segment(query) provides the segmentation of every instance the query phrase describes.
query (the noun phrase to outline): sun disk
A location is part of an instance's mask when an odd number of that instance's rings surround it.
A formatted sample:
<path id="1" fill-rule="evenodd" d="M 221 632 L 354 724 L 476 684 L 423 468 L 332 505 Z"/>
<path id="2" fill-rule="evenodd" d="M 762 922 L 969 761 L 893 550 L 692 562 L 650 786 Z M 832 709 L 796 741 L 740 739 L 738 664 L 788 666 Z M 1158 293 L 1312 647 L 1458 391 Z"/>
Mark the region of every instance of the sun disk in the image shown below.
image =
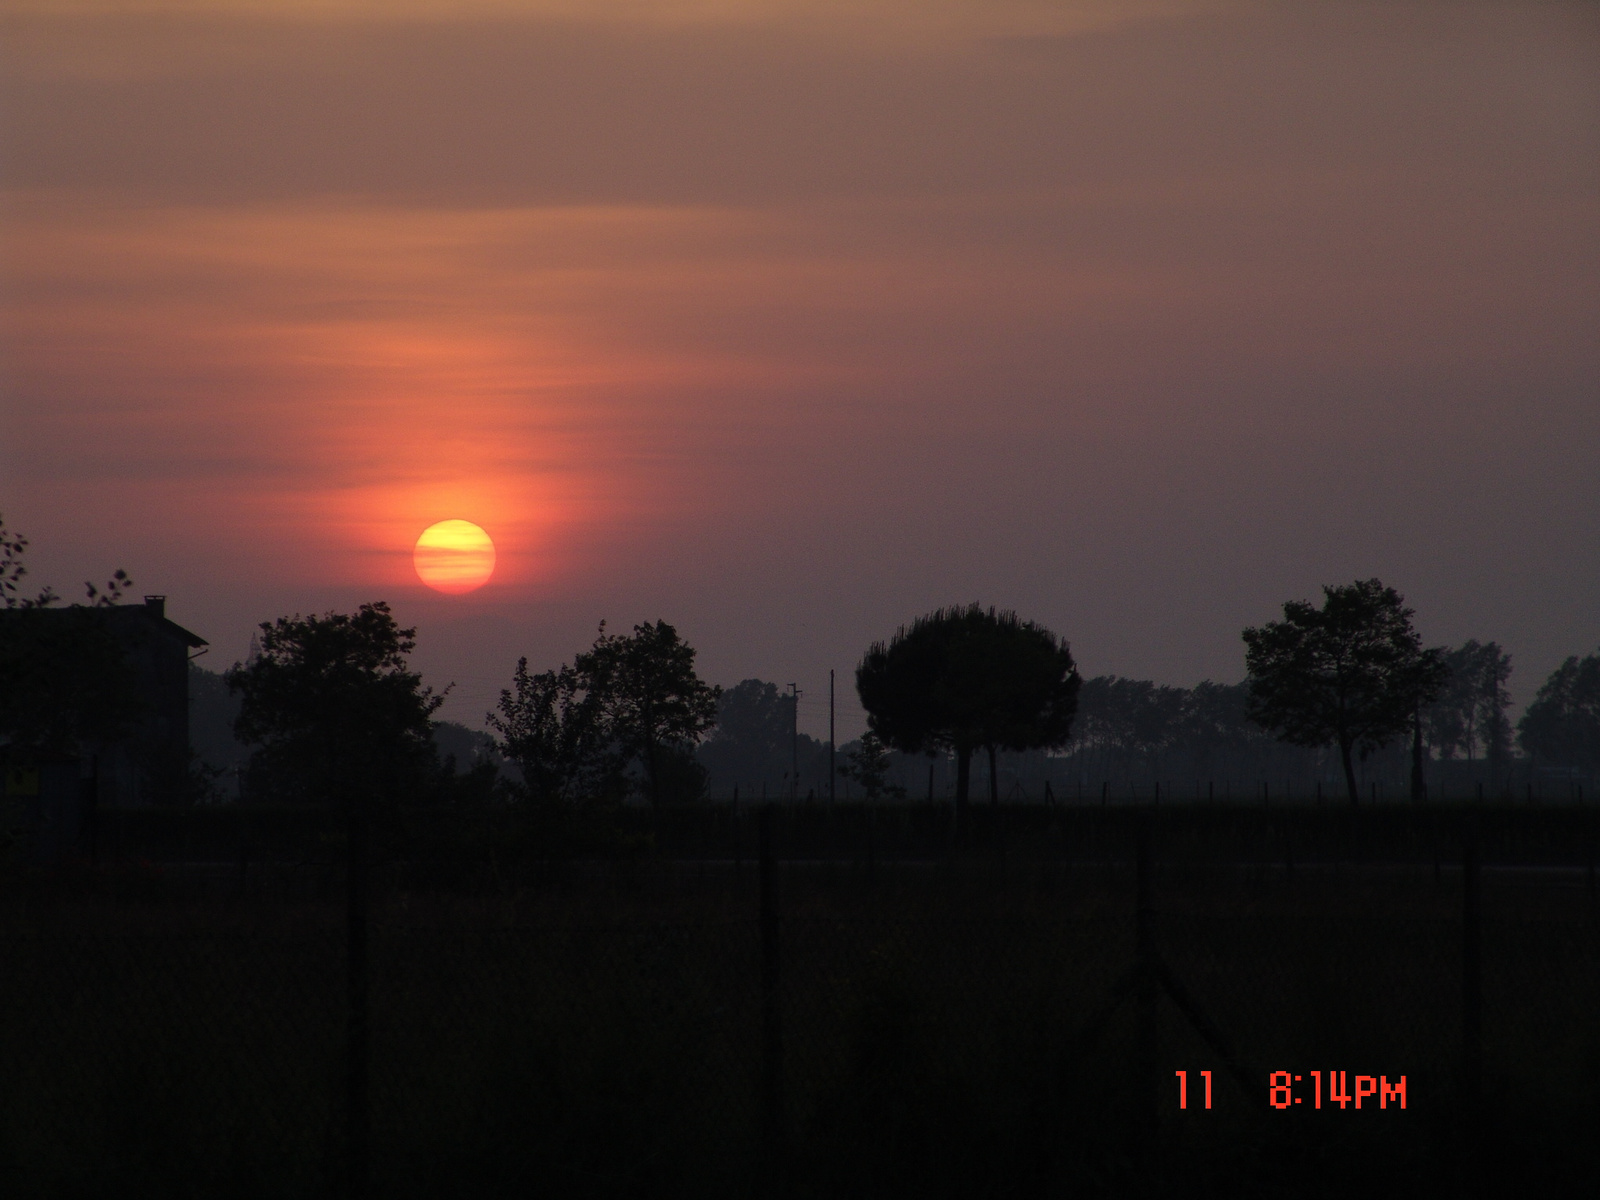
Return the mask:
<path id="1" fill-rule="evenodd" d="M 415 544 L 414 563 L 418 576 L 427 586 L 446 594 L 463 594 L 482 586 L 493 574 L 496 558 L 495 547 L 487 533 L 479 526 L 466 520 L 452 519 L 436 523 L 425 529 Z"/>

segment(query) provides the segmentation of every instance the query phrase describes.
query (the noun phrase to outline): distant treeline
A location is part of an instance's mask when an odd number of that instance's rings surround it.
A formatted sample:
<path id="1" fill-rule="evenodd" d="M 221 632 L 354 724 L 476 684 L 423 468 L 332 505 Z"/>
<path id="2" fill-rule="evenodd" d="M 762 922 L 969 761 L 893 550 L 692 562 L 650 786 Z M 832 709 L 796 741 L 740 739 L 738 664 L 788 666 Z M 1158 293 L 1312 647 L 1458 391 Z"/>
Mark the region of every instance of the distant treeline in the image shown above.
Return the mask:
<path id="1" fill-rule="evenodd" d="M 1204 682 L 1190 689 L 1106 674 L 1083 681 L 1071 742 L 1063 752 L 1000 753 L 998 790 L 1005 800 L 1043 801 L 1047 782 L 1055 800 L 1098 799 L 1103 788 L 1117 797 L 1151 793 L 1158 782 L 1173 799 L 1207 795 L 1239 798 L 1262 794 L 1312 796 L 1320 783 L 1329 793 L 1338 783 L 1338 764 L 1331 751 L 1302 749 L 1282 742 L 1247 717 L 1248 684 Z M 1451 652 L 1451 687 L 1423 716 L 1430 788 L 1437 795 L 1468 795 L 1480 785 L 1490 794 L 1524 791 L 1531 782 L 1543 796 L 1581 783 L 1593 790 L 1590 771 L 1554 758 L 1541 763 L 1513 742 L 1504 686 L 1510 660 L 1493 644 L 1471 642 Z M 795 730 L 795 701 L 772 682 L 749 678 L 722 691 L 716 725 L 696 753 L 708 776 L 707 795 L 717 800 L 774 798 L 826 799 L 830 758 L 826 742 Z M 235 799 L 250 753 L 232 734 L 239 703 L 221 676 L 194 663 L 190 675 L 191 743 L 198 759 L 213 768 L 217 799 Z M 459 776 L 487 763 L 509 784 L 520 779 L 515 767 L 499 753 L 492 735 L 449 720 L 435 725 L 434 740 L 441 762 Z M 914 800 L 933 797 L 948 798 L 955 785 L 951 758 L 891 753 L 888 778 Z M 1370 756 L 1362 765 L 1364 786 L 1377 785 L 1386 797 L 1402 795 L 1409 763 L 1406 746 L 1396 745 Z M 833 786 L 837 799 L 860 799 L 860 787 L 841 775 Z M 836 772 L 861 745 L 858 738 L 838 745 L 832 758 Z M 978 761 L 976 794 L 987 795 L 986 762 Z"/>
<path id="2" fill-rule="evenodd" d="M 1111 675 L 1082 679 L 1066 638 L 1016 613 L 974 604 L 937 608 L 868 646 L 854 669 L 855 692 L 870 727 L 861 738 L 836 748 L 797 730 L 797 698 L 758 678 L 724 689 L 698 677 L 695 650 L 663 619 L 613 633 L 602 620 L 592 644 L 558 667 L 537 672 L 520 658 L 481 731 L 436 719 L 445 697 L 409 665 L 417 630 L 399 626 L 386 602 L 262 623 L 247 660 L 218 675 L 183 657 L 206 642 L 164 618 L 164 596 L 119 604 L 132 583 L 123 571 L 64 609 L 53 591 L 23 589 L 25 540 L 0 529 L 0 792 L 34 829 L 71 827 L 107 797 L 185 807 L 223 802 L 340 807 L 358 826 L 379 809 L 520 806 L 549 815 L 644 802 L 655 808 L 729 799 L 953 800 L 958 818 L 971 800 L 1045 802 L 1167 791 L 1171 798 L 1312 797 L 1335 785 L 1352 807 L 1369 798 L 1443 799 L 1470 791 L 1580 797 L 1600 773 L 1600 652 L 1565 660 L 1514 725 L 1509 717 L 1511 657 L 1494 642 L 1425 647 L 1400 593 L 1376 578 L 1323 588 L 1322 603 L 1286 600 L 1281 619 L 1243 630 L 1245 681 L 1174 687 Z M 103 785 L 121 774 L 139 777 L 125 795 Z M 162 634 L 160 656 L 144 652 L 149 629 Z"/>
<path id="3" fill-rule="evenodd" d="M 1190 689 L 1109 674 L 1083 680 L 1071 741 L 1063 751 L 1002 752 L 998 755 L 999 795 L 1010 801 L 1040 801 L 1053 799 L 1098 799 L 1103 788 L 1118 797 L 1152 793 L 1158 783 L 1174 799 L 1201 796 L 1242 798 L 1259 794 L 1313 796 L 1319 784 L 1329 796 L 1341 786 L 1337 756 L 1333 749 L 1304 749 L 1281 741 L 1247 717 L 1248 684 L 1204 682 Z M 828 744 L 803 733 L 794 738 L 794 700 L 768 681 L 750 679 L 724 691 L 718 724 L 698 751 L 714 798 L 731 799 L 737 786 L 741 798 L 789 797 L 796 762 L 800 799 L 827 797 L 829 770 Z M 1581 765 L 1534 759 L 1511 742 L 1503 674 L 1488 700 L 1459 669 L 1447 694 L 1424 712 L 1424 742 L 1431 792 L 1441 796 L 1522 791 L 1531 783 L 1550 796 L 1592 777 Z M 889 780 L 913 799 L 948 798 L 956 785 L 952 757 L 895 754 L 889 755 Z M 1364 789 L 1376 785 L 1388 799 L 1405 794 L 1410 748 L 1397 744 L 1370 755 L 1361 765 Z M 1497 646 L 1472 643 L 1451 654 L 1453 665 L 1504 659 Z M 834 785 L 837 798 L 860 799 L 860 789 L 841 776 Z M 974 795 L 988 795 L 987 764 L 976 761 Z M 837 746 L 834 757 L 836 771 L 861 744 L 857 739 Z"/>

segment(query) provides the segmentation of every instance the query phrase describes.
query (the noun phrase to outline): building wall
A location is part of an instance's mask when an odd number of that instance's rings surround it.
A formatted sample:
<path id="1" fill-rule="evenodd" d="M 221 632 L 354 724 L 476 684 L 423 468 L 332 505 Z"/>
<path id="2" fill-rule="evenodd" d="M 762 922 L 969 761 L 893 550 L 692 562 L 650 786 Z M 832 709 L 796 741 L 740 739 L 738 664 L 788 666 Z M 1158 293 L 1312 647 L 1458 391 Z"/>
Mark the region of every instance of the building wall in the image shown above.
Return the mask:
<path id="1" fill-rule="evenodd" d="M 203 640 L 165 617 L 163 597 L 149 597 L 144 604 L 119 606 L 105 610 L 134 664 L 143 710 L 132 736 L 93 748 L 97 756 L 95 802 L 116 808 L 181 801 L 187 784 L 189 761 L 188 657 L 190 649 L 205 645 Z"/>

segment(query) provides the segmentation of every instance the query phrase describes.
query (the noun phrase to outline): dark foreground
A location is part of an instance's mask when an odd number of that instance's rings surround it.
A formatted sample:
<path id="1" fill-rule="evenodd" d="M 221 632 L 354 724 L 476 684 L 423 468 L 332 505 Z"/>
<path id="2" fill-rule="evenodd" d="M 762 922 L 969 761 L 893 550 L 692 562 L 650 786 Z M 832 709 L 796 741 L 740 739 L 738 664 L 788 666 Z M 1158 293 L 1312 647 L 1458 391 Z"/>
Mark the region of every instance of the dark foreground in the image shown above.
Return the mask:
<path id="1" fill-rule="evenodd" d="M 1135 813 L 1042 836 L 950 843 L 945 854 L 891 853 L 892 837 L 836 855 L 776 828 L 766 907 L 755 830 L 724 855 L 547 861 L 486 888 L 423 887 L 401 867 L 377 873 L 371 911 L 367 1193 L 376 1196 L 1123 1196 L 1592 1195 L 1600 1163 L 1600 927 L 1585 817 L 1495 816 L 1473 875 L 1458 813 L 1355 855 L 1310 831 L 1295 844 L 1295 817 L 1237 817 L 1230 846 L 1171 813 L 1153 821 L 1141 905 Z M 12 879 L 0 920 L 0 1193 L 29 1196 L 319 1196 L 351 1191 L 349 953 L 343 901 L 316 864 L 119 864 L 93 872 L 31 872 Z"/>

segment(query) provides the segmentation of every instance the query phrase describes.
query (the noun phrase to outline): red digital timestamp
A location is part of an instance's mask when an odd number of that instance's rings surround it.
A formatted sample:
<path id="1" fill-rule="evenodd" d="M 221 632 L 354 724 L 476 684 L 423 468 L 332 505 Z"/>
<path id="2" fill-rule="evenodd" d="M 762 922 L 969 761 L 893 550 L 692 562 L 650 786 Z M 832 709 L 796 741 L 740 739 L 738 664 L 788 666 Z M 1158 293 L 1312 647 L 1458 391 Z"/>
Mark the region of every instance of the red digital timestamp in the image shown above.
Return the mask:
<path id="1" fill-rule="evenodd" d="M 1407 1078 L 1402 1074 L 1392 1086 L 1386 1076 L 1354 1075 L 1354 1089 L 1350 1088 L 1350 1072 L 1329 1070 L 1326 1074 L 1328 1106 L 1337 1103 L 1342 1110 L 1353 1102 L 1356 1110 L 1362 1109 L 1364 1101 L 1377 1100 L 1377 1108 L 1386 1109 L 1393 1100 L 1401 1110 L 1407 1108 Z M 1324 1071 L 1311 1071 L 1303 1075 L 1293 1075 L 1285 1070 L 1271 1073 L 1269 1080 L 1269 1102 L 1273 1108 L 1284 1109 L 1303 1104 L 1307 1097 L 1295 1094 L 1295 1084 L 1302 1083 L 1309 1077 L 1311 1084 L 1310 1106 L 1316 1110 L 1324 1107 Z"/>
<path id="2" fill-rule="evenodd" d="M 1356 1110 L 1362 1109 L 1364 1100 L 1369 1108 L 1375 1098 L 1379 1109 L 1387 1109 L 1392 1101 L 1401 1109 L 1407 1109 L 1407 1076 L 1401 1075 L 1392 1085 L 1385 1076 L 1355 1075 L 1353 1090 L 1350 1085 L 1350 1073 L 1346 1071 L 1311 1071 L 1301 1075 L 1279 1070 L 1269 1076 L 1269 1102 L 1274 1109 L 1286 1109 L 1306 1103 L 1308 1097 L 1295 1094 L 1295 1085 L 1311 1081 L 1309 1100 L 1311 1109 L 1324 1108 L 1325 1080 L 1327 1105 L 1330 1109 L 1335 1103 L 1343 1110 L 1353 1103 Z M 1177 1070 L 1179 1109 L 1188 1109 L 1188 1071 Z M 1212 1071 L 1197 1072 L 1203 1082 L 1203 1103 L 1205 1109 L 1212 1109 Z"/>

